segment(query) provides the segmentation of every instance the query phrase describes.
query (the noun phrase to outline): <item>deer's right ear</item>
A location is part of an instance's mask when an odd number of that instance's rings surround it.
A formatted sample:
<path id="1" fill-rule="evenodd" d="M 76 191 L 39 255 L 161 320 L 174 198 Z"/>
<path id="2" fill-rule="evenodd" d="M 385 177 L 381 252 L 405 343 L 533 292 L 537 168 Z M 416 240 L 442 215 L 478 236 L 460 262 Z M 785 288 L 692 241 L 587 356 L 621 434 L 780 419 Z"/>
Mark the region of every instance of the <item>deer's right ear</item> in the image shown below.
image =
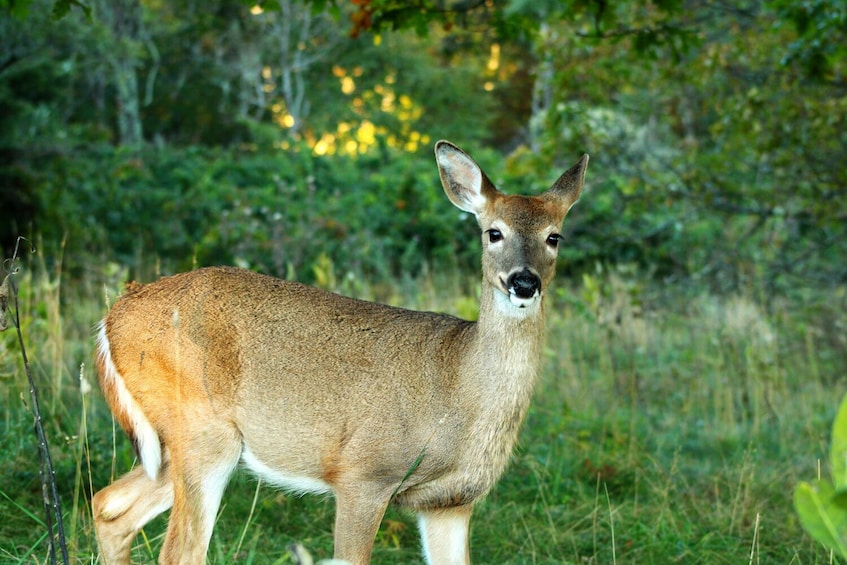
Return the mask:
<path id="1" fill-rule="evenodd" d="M 455 145 L 443 140 L 436 143 L 435 148 L 435 153 L 441 180 L 444 190 L 451 202 L 461 210 L 477 215 L 483 210 L 494 189 L 481 169 L 471 157 Z"/>

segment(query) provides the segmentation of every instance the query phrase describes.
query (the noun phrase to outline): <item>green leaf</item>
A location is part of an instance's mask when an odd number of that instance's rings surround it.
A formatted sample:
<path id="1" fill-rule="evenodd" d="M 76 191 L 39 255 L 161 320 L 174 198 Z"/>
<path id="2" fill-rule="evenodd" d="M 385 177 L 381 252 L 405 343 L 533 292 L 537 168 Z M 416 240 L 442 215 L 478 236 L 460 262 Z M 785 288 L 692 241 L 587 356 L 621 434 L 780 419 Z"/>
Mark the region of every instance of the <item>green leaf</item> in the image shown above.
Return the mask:
<path id="1" fill-rule="evenodd" d="M 825 479 L 811 483 L 801 482 L 794 491 L 794 504 L 801 523 L 805 530 L 816 540 L 838 553 L 840 557 L 847 559 L 847 546 L 843 535 L 847 532 L 847 508 L 841 499 L 835 497 L 835 491 L 831 483 Z"/>
<path id="2" fill-rule="evenodd" d="M 52 16 L 54 20 L 59 20 L 65 17 L 70 11 L 72 7 L 76 7 L 82 10 L 86 17 L 90 19 L 91 15 L 91 7 L 79 0 L 56 0 L 52 9 Z"/>
<path id="3" fill-rule="evenodd" d="M 29 11 L 33 0 L 0 0 L 0 10 L 5 10 L 15 18 L 19 20 L 24 20 L 29 15 Z"/>
<path id="4" fill-rule="evenodd" d="M 831 444 L 830 451 L 830 458 L 832 473 L 832 477 L 835 491 L 840 494 L 847 491 L 847 394 L 841 402 L 838 412 L 833 423 Z"/>

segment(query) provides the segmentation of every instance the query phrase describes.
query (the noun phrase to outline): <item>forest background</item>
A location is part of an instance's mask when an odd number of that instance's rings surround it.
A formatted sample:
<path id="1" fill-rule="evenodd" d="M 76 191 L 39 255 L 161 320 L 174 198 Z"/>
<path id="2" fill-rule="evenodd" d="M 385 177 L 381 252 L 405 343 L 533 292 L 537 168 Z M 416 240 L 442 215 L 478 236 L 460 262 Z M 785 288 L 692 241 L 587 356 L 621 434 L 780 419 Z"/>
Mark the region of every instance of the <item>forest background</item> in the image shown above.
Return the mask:
<path id="1" fill-rule="evenodd" d="M 452 209 L 439 187 L 431 146 L 444 137 L 470 151 L 498 186 L 508 192 L 542 191 L 583 153 L 591 154 L 586 193 L 566 222 L 552 335 L 568 343 L 566 354 L 551 345 L 549 381 L 568 374 L 530 416 L 522 456 L 487 510 L 502 517 L 500 502 L 529 480 L 540 525 L 524 527 L 546 540 L 527 549 L 476 542 L 488 562 L 532 562 L 686 559 L 713 551 L 720 562 L 763 551 L 780 562 L 813 562 L 825 555 L 804 536 L 789 506 L 792 483 L 811 476 L 823 452 L 847 365 L 847 7 L 839 0 L 626 0 L 332 0 L 251 2 L 178 0 L 0 0 L 0 240 L 7 258 L 22 234 L 38 252 L 20 257 L 27 279 L 22 312 L 35 345 L 37 378 L 44 379 L 53 434 L 69 440 L 54 449 L 70 485 L 76 545 L 82 555 L 93 554 L 87 500 L 131 454 L 125 443 L 113 448 L 103 402 L 79 397 L 91 346 L 90 329 L 126 279 L 142 280 L 204 265 L 233 264 L 363 297 L 474 316 L 479 247 L 473 219 Z M 18 398 L 25 387 L 12 335 L 0 347 L 0 373 L 5 402 L 0 510 L 17 518 L 0 527 L 0 548 L 13 563 L 40 554 L 44 538 L 31 531 L 39 505 L 27 407 Z M 398 516 L 381 533 L 388 562 L 415 536 Z M 759 549 L 760 514 L 772 530 L 775 544 Z M 625 534 L 599 525 L 604 511 L 606 527 L 626 518 L 638 526 Z M 93 439 L 88 418 L 110 439 Z M 515 534 L 494 531 L 489 538 L 515 541 Z M 328 553 L 325 536 L 316 539 L 319 555 Z M 252 551 L 264 552 L 258 533 Z"/>

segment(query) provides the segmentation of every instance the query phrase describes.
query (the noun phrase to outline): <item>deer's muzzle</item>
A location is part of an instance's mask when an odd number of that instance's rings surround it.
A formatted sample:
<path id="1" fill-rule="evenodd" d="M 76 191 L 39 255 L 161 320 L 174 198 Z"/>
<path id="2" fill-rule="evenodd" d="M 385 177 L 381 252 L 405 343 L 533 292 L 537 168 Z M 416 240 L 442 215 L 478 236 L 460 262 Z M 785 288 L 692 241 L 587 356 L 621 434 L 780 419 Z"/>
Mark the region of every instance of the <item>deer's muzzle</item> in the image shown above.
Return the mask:
<path id="1" fill-rule="evenodd" d="M 520 271 L 514 272 L 507 279 L 506 284 L 511 302 L 516 306 L 523 307 L 529 302 L 536 298 L 540 295 L 541 285 L 540 278 L 529 270 L 525 268 Z"/>

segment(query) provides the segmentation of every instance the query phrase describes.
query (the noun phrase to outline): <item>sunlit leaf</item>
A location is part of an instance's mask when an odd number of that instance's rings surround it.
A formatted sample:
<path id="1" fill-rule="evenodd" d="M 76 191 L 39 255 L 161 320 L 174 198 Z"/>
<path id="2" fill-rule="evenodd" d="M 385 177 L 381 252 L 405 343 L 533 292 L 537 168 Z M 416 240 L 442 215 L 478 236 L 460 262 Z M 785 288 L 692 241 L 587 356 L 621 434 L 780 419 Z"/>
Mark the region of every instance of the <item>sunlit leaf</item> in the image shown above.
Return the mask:
<path id="1" fill-rule="evenodd" d="M 810 483 L 802 482 L 796 488 L 794 494 L 794 504 L 802 525 L 807 532 L 815 539 L 833 550 L 843 558 L 847 558 L 847 541 L 844 536 L 847 532 L 847 506 L 834 498 L 835 491 L 830 481 L 823 480 Z"/>

